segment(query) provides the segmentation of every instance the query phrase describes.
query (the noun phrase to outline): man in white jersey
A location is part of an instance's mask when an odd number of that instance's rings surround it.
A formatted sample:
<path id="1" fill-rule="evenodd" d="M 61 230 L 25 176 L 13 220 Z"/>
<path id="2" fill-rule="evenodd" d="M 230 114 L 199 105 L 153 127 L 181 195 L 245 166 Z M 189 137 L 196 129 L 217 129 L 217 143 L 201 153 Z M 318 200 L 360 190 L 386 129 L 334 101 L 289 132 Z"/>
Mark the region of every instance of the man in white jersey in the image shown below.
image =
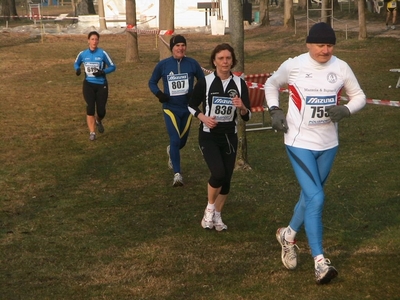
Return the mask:
<path id="1" fill-rule="evenodd" d="M 338 122 L 363 108 L 366 102 L 366 97 L 349 65 L 332 54 L 336 40 L 335 32 L 328 24 L 321 22 L 312 26 L 306 40 L 308 52 L 285 61 L 271 77 L 265 83 L 265 93 L 272 121 L 273 130 L 284 132 L 284 141 L 289 159 L 301 188 L 300 196 L 293 213 L 289 226 L 277 229 L 276 237 L 282 248 L 281 254 L 282 262 L 286 268 L 292 270 L 296 268 L 297 264 L 296 242 L 295 238 L 296 234 L 304 225 L 314 262 L 316 282 L 320 284 L 328 283 L 339 274 L 324 255 L 322 241 L 323 232 L 322 215 L 325 197 L 323 188 L 331 169 L 338 147 Z M 279 105 L 279 87 L 288 84 L 289 95 L 288 111 L 286 117 Z M 338 105 L 343 87 L 350 101 L 345 105 Z"/>

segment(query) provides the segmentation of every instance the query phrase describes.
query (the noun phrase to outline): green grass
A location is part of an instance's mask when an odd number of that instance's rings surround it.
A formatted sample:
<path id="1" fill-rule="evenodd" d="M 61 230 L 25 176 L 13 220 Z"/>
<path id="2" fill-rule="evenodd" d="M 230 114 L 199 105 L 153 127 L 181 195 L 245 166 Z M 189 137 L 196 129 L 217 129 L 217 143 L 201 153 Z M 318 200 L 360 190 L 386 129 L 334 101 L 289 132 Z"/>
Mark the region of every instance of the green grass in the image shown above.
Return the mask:
<path id="1" fill-rule="evenodd" d="M 340 149 L 326 189 L 324 248 L 340 276 L 330 285 L 318 286 L 314 283 L 313 264 L 304 232 L 299 232 L 298 243 L 300 248 L 298 269 L 291 272 L 282 267 L 279 246 L 275 239 L 275 228 L 287 225 L 300 190 L 285 153 L 281 134 L 265 131 L 247 133 L 250 171 L 235 171 L 230 195 L 224 210 L 224 220 L 230 228 L 227 232 L 204 231 L 199 225 L 206 202 L 206 184 L 209 173 L 197 147 L 197 121 L 193 122 L 191 134 L 182 154 L 182 168 L 186 185 L 182 188 L 171 188 L 173 173 L 167 167 L 166 147 L 168 140 L 159 103 L 148 90 L 147 81 L 158 59 L 155 36 L 139 36 L 140 64 L 125 63 L 125 35 L 102 35 L 100 45 L 111 54 L 117 65 L 117 71 L 109 76 L 110 94 L 104 132 L 96 142 L 89 142 L 85 118 L 85 106 L 81 93 L 82 78 L 74 75 L 73 62 L 78 52 L 86 47 L 86 36 L 45 36 L 43 43 L 39 37 L 3 32 L 0 36 L 0 58 L 2 62 L 0 77 L 1 142 L 0 147 L 0 299 L 308 299 L 399 299 L 398 276 L 400 219 L 399 156 L 399 108 L 368 104 L 361 112 L 340 123 Z M 393 65 L 393 55 L 398 49 L 398 39 L 370 37 L 367 41 L 358 41 L 355 37 L 345 40 L 340 32 L 335 54 L 350 64 L 369 98 L 399 100 L 399 90 L 386 88 L 397 81 L 395 74 L 388 71 Z M 245 72 L 249 74 L 273 72 L 285 58 L 305 52 L 304 37 L 279 28 L 270 27 L 246 31 L 245 49 L 246 53 Z M 196 58 L 204 68 L 210 68 L 208 60 L 212 47 L 222 41 L 229 41 L 229 35 L 213 36 L 188 33 L 188 55 Z"/>

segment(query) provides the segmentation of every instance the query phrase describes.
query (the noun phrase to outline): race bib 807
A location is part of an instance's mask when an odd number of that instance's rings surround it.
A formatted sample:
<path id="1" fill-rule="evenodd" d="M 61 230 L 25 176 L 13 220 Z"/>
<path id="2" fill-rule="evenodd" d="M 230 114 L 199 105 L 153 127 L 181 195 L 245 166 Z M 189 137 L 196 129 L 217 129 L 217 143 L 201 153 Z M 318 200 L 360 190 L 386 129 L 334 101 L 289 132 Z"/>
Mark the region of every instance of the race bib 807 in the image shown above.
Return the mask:
<path id="1" fill-rule="evenodd" d="M 170 93 L 170 96 L 175 96 L 184 95 L 188 93 L 189 89 L 189 77 L 187 73 L 181 73 L 183 74 L 178 74 L 168 75 L 167 77 L 168 85 Z"/>

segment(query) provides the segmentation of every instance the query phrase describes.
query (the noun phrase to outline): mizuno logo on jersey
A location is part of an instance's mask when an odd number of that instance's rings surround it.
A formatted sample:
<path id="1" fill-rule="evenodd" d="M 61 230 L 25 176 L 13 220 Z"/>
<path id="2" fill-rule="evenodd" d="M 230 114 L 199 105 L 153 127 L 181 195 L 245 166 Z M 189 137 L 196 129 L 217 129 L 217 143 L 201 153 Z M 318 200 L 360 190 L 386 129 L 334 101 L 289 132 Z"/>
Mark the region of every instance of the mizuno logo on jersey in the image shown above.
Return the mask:
<path id="1" fill-rule="evenodd" d="M 213 98 L 213 103 L 216 104 L 223 104 L 232 105 L 232 99 L 231 99 L 227 97 L 222 97 L 224 98 Z"/>
<path id="2" fill-rule="evenodd" d="M 311 96 L 307 96 L 306 99 L 306 103 L 307 105 L 314 104 L 324 104 L 322 105 L 332 104 L 332 105 L 336 104 L 336 96 L 319 96 L 315 97 Z"/>
<path id="3" fill-rule="evenodd" d="M 183 75 L 169 75 L 168 78 L 170 80 L 180 80 L 187 79 L 188 75 L 187 77 L 187 74 Z"/>

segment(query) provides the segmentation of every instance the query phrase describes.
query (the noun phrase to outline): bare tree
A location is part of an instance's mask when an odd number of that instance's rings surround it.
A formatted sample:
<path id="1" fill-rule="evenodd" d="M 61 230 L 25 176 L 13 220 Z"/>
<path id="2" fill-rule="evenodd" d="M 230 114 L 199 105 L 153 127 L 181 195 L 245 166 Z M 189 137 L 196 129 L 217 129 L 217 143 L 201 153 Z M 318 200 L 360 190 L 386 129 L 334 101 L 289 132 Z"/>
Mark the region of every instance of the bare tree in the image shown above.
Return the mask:
<path id="1" fill-rule="evenodd" d="M 231 41 L 232 46 L 235 50 L 236 58 L 237 56 L 238 63 L 235 67 L 234 71 L 244 73 L 244 36 L 243 13 L 243 8 L 241 0 L 229 0 L 229 25 Z M 244 122 L 238 116 L 238 143 L 236 163 L 235 169 L 252 169 L 248 163 L 247 154 L 247 146 L 246 127 Z"/>
<path id="2" fill-rule="evenodd" d="M 333 1 L 333 6 L 334 10 L 339 10 L 340 8 L 339 1 L 337 0 L 330 0 Z"/>
<path id="3" fill-rule="evenodd" d="M 79 0 L 76 2 L 75 9 L 75 16 L 82 15 L 96 15 L 96 12 L 94 7 L 93 0 Z"/>
<path id="4" fill-rule="evenodd" d="M 243 12 L 242 0 L 230 0 L 229 3 L 229 17 L 230 23 L 229 21 L 230 37 L 232 46 L 235 50 L 236 57 L 238 61 L 234 71 L 244 72 L 244 35 Z"/>
<path id="5" fill-rule="evenodd" d="M 358 1 L 358 6 L 359 30 L 359 34 L 358 38 L 359 40 L 363 40 L 367 38 L 366 20 L 365 13 L 365 1 Z"/>
<path id="6" fill-rule="evenodd" d="M 1 0 L 2 15 L 6 18 L 5 19 L 9 21 L 11 17 L 14 21 L 15 20 L 19 19 L 16 8 L 16 4 L 15 0 Z"/>
<path id="7" fill-rule="evenodd" d="M 321 21 L 326 23 L 329 24 L 331 23 L 331 16 L 332 12 L 330 10 L 331 4 L 330 0 L 322 0 L 321 7 Z"/>
<path id="8" fill-rule="evenodd" d="M 159 29 L 161 30 L 165 30 L 173 32 L 174 30 L 174 0 L 159 0 Z M 159 50 L 160 56 L 160 60 L 161 60 L 170 56 L 171 54 L 169 47 L 165 47 L 164 45 L 160 45 Z M 171 35 L 164 35 L 163 38 L 165 42 L 169 43 L 170 37 L 171 39 Z"/>
<path id="9" fill-rule="evenodd" d="M 268 26 L 270 25 L 269 12 L 269 0 L 260 0 L 259 4 L 260 18 L 261 22 L 261 26 Z"/>
<path id="10" fill-rule="evenodd" d="M 104 5 L 103 0 L 98 0 L 98 10 L 99 20 L 100 30 L 102 30 L 107 29 L 106 24 L 105 16 Z"/>
<path id="11" fill-rule="evenodd" d="M 294 26 L 294 17 L 293 4 L 293 0 L 284 0 L 284 27 L 287 28 L 293 28 Z"/>
<path id="12" fill-rule="evenodd" d="M 307 8 L 307 1 L 309 1 L 310 8 L 311 6 L 311 0 L 298 0 L 297 9 L 298 10 L 306 10 Z"/>
<path id="13" fill-rule="evenodd" d="M 126 62 L 140 62 L 139 56 L 138 45 L 138 35 L 136 30 L 128 30 L 132 28 L 135 29 L 137 24 L 136 21 L 136 0 L 126 0 L 126 21 L 128 29 L 126 32 L 127 39 L 126 48 Z"/>
<path id="14" fill-rule="evenodd" d="M 77 10 L 76 5 L 77 7 L 77 1 L 73 0 L 71 0 L 72 11 L 75 12 L 75 16 L 76 16 L 76 12 Z"/>

